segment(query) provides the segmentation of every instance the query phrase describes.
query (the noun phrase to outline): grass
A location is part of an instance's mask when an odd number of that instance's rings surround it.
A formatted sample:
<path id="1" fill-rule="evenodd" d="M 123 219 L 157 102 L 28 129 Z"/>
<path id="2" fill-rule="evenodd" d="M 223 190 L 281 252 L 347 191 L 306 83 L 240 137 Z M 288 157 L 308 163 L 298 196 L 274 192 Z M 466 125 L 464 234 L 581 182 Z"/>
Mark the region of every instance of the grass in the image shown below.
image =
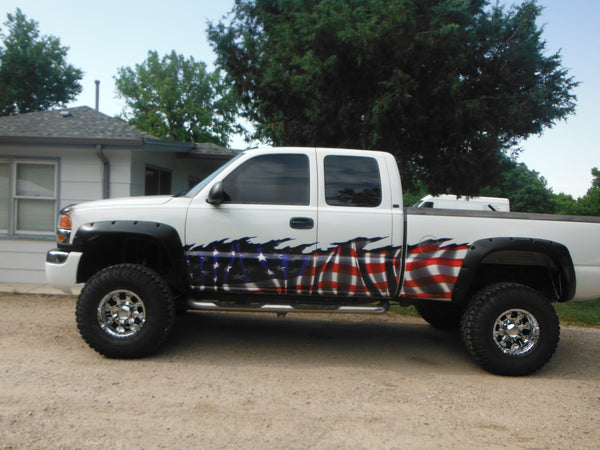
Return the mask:
<path id="1" fill-rule="evenodd" d="M 419 313 L 417 312 L 415 307 L 413 306 L 403 307 L 396 305 L 391 305 L 390 310 L 391 314 L 399 314 L 405 316 L 416 317 L 420 317 Z"/>
<path id="2" fill-rule="evenodd" d="M 582 302 L 553 303 L 559 317 L 561 325 L 600 328 L 600 297 L 599 299 Z M 420 317 L 414 306 L 406 307 L 392 306 L 391 312 L 407 316 L 416 317 Z"/>
<path id="3" fill-rule="evenodd" d="M 555 303 L 554 305 L 560 319 L 562 325 L 566 325 L 586 327 L 593 327 L 600 328 L 600 299 L 595 300 L 580 302 Z"/>

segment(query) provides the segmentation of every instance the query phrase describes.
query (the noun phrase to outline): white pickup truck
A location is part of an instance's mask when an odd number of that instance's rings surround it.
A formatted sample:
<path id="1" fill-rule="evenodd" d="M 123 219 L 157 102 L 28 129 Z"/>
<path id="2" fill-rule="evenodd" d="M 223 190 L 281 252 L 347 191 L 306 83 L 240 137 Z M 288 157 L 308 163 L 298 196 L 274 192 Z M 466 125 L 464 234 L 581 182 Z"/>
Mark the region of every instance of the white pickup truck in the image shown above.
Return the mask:
<path id="1" fill-rule="evenodd" d="M 84 340 L 96 351 L 110 358 L 138 358 L 156 350 L 173 328 L 175 309 L 272 312 L 385 313 L 391 304 L 413 305 L 431 325 L 442 328 L 461 327 L 466 349 L 486 371 L 508 375 L 524 375 L 539 369 L 552 357 L 559 340 L 559 321 L 551 303 L 600 297 L 600 218 L 473 211 L 403 208 L 400 176 L 393 156 L 384 152 L 314 148 L 278 148 L 245 151 L 184 195 L 105 200 L 74 205 L 63 209 L 58 228 L 58 247 L 47 254 L 46 275 L 52 285 L 67 291 L 78 283 L 85 283 L 77 303 L 77 325 Z"/>

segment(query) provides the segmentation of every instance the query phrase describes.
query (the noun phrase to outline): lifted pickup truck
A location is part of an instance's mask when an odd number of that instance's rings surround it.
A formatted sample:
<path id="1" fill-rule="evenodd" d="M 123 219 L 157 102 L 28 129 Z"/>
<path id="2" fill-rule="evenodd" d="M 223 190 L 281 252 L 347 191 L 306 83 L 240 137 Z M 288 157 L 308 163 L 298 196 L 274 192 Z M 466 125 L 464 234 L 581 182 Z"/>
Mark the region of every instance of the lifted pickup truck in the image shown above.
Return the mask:
<path id="1" fill-rule="evenodd" d="M 508 375 L 523 375 L 536 371 L 552 357 L 559 340 L 559 322 L 551 302 L 597 298 L 600 294 L 600 219 L 476 211 L 403 209 L 400 175 L 393 156 L 384 152 L 312 148 L 246 150 L 184 195 L 105 200 L 79 204 L 63 209 L 58 228 L 58 248 L 47 253 L 46 276 L 53 286 L 67 290 L 77 283 L 85 283 L 77 303 L 76 320 L 83 339 L 96 351 L 110 358 L 138 358 L 156 350 L 172 329 L 176 309 L 229 311 L 360 313 L 385 313 L 391 304 L 414 305 L 425 320 L 439 328 L 461 327 L 466 350 L 487 371 Z"/>

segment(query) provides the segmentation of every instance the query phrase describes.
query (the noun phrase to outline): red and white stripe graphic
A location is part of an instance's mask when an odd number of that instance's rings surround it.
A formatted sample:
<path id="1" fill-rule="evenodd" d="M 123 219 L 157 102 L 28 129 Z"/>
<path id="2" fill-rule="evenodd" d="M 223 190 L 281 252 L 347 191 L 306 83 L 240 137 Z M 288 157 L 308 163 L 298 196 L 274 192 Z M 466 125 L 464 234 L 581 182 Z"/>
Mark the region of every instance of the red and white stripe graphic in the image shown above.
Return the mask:
<path id="1" fill-rule="evenodd" d="M 456 245 L 458 244 L 443 245 L 448 239 L 424 241 L 408 248 L 405 272 L 405 277 L 402 292 L 402 296 L 415 298 L 450 299 L 455 284 L 463 262 L 469 248 L 467 244 Z"/>

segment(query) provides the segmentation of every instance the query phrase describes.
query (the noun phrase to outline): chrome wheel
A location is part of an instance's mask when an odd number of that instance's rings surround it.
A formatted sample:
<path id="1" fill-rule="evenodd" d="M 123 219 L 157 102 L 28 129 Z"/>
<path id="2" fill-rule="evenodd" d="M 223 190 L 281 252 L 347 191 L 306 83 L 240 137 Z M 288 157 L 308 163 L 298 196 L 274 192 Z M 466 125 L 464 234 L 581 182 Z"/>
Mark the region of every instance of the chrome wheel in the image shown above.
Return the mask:
<path id="1" fill-rule="evenodd" d="M 127 290 L 116 290 L 109 293 L 102 298 L 97 310 L 97 317 L 101 328 L 107 333 L 112 336 L 120 338 L 130 337 L 138 333 L 144 325 L 146 320 L 146 309 L 143 301 L 134 292 Z"/>
<path id="2" fill-rule="evenodd" d="M 520 356 L 525 354 L 535 347 L 540 337 L 540 328 L 538 323 L 534 316 L 527 311 L 519 309 L 511 309 L 502 313 L 496 320 L 493 329 L 493 335 L 494 341 L 499 348 L 504 354 L 512 356 Z"/>
<path id="3" fill-rule="evenodd" d="M 487 286 L 475 294 L 463 317 L 462 334 L 467 352 L 485 369 L 495 374 L 517 376 L 530 374 L 541 368 L 551 357 L 555 351 L 560 338 L 560 327 L 558 317 L 549 299 L 540 292 L 524 285 L 510 282 L 504 282 Z"/>

